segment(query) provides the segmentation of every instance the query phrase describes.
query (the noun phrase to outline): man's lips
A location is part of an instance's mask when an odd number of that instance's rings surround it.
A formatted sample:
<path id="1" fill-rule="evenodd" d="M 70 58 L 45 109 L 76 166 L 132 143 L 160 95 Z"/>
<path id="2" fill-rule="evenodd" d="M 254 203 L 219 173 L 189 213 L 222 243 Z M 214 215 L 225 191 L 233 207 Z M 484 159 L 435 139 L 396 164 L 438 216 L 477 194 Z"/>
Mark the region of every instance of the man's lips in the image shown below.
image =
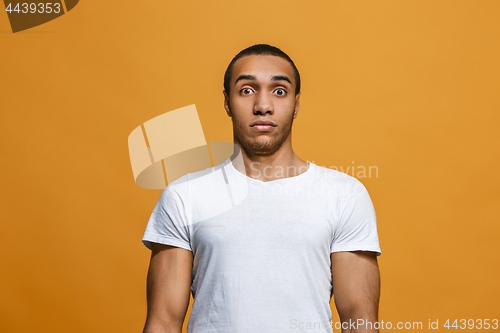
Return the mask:
<path id="1" fill-rule="evenodd" d="M 276 127 L 276 123 L 275 125 L 273 122 L 265 120 L 260 120 L 251 124 L 250 126 L 254 127 L 257 126 L 269 126 Z"/>
<path id="2" fill-rule="evenodd" d="M 259 131 L 271 131 L 274 127 L 278 126 L 271 121 L 267 120 L 257 120 L 250 125 L 254 130 Z"/>
<path id="3" fill-rule="evenodd" d="M 257 125 L 253 125 L 252 128 L 257 131 L 270 131 L 274 129 L 275 127 L 275 126 L 263 124 L 255 124 Z"/>

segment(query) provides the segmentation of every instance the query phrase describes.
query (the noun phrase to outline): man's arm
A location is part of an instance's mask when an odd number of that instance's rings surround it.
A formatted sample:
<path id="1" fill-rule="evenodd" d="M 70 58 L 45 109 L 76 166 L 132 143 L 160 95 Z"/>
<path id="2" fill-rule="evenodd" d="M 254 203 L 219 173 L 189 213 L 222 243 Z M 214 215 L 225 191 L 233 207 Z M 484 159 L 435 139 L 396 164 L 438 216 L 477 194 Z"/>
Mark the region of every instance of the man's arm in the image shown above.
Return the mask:
<path id="1" fill-rule="evenodd" d="M 147 297 L 148 309 L 146 322 L 143 333 L 181 333 L 184 319 L 189 305 L 191 286 L 191 277 L 193 261 L 193 256 L 191 251 L 181 248 L 154 243 L 152 243 L 152 252 L 147 279 Z"/>
<path id="2" fill-rule="evenodd" d="M 351 252 L 335 252 L 331 254 L 333 287 L 335 303 L 342 323 L 347 322 L 343 327 L 347 327 L 349 323 L 362 323 L 358 319 L 363 320 L 363 325 L 355 326 L 349 325 L 348 329 L 342 329 L 342 333 L 361 332 L 367 332 L 374 333 L 380 331 L 374 328 L 370 329 L 378 320 L 378 311 L 380 292 L 380 277 L 377 260 L 376 253 L 372 252 L 358 251 Z"/>

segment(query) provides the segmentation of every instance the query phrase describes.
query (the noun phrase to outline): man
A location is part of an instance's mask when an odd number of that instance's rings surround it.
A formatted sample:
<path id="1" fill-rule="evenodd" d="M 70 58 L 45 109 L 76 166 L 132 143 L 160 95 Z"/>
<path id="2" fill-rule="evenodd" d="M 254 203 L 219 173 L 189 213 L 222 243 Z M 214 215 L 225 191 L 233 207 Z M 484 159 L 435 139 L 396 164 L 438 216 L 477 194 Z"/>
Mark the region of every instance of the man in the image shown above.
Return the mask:
<path id="1" fill-rule="evenodd" d="M 294 152 L 291 143 L 291 128 L 299 110 L 300 76 L 292 60 L 279 49 L 261 43 L 241 51 L 229 65 L 224 78 L 224 107 L 233 124 L 235 154 L 216 167 L 186 175 L 170 184 L 162 193 L 147 225 L 142 242 L 152 250 L 148 279 L 148 312 L 144 333 L 180 333 L 192 290 L 194 301 L 188 325 L 188 333 L 226 333 L 316 332 L 332 332 L 330 302 L 333 294 L 344 332 L 378 332 L 379 272 L 376 256 L 381 253 L 378 240 L 375 214 L 371 200 L 364 186 L 354 177 L 301 160 Z"/>

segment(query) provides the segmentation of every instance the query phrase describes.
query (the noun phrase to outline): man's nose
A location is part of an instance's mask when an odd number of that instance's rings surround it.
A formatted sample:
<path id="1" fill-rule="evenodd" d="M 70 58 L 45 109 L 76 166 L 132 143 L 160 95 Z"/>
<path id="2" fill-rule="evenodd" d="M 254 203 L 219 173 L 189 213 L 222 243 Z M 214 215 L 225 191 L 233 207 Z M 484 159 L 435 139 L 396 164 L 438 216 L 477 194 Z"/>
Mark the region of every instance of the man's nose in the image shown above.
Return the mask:
<path id="1" fill-rule="evenodd" d="M 273 114 L 274 110 L 273 107 L 272 100 L 268 94 L 267 93 L 259 92 L 256 97 L 254 107 L 254 114 L 258 114 L 259 113 L 263 114 L 268 113 Z"/>

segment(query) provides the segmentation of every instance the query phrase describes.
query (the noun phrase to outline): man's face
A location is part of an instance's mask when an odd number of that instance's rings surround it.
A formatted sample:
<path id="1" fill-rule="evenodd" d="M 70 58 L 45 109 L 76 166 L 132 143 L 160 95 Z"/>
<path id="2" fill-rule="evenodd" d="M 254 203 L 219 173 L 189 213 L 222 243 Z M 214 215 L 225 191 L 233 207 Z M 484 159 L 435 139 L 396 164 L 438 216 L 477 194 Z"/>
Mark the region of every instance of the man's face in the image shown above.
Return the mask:
<path id="1" fill-rule="evenodd" d="M 241 58 L 235 62 L 232 71 L 229 97 L 224 91 L 225 99 L 225 108 L 228 114 L 232 119 L 235 142 L 240 144 L 249 155 L 273 155 L 290 137 L 292 123 L 299 109 L 299 102 L 300 92 L 296 97 L 295 92 L 296 83 L 293 68 L 288 61 L 280 57 L 268 55 L 249 55 Z M 259 121 L 269 121 L 275 126 L 261 126 L 254 124 Z"/>

